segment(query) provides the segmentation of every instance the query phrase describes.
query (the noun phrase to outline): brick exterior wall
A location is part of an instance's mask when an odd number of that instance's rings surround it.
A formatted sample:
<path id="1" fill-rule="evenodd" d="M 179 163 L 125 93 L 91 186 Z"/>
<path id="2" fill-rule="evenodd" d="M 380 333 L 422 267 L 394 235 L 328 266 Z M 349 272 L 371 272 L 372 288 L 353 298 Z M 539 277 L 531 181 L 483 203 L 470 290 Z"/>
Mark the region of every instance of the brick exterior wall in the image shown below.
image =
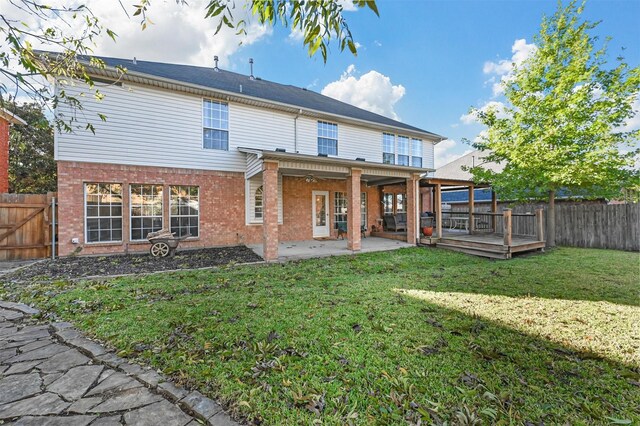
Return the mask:
<path id="1" fill-rule="evenodd" d="M 348 239 L 347 248 L 351 250 L 357 251 L 361 250 L 361 228 L 360 224 L 361 220 L 361 179 L 362 171 L 359 169 L 352 169 L 350 176 L 348 176 L 346 181 L 347 191 L 347 207 L 349 214 L 347 224 L 347 234 Z"/>
<path id="2" fill-rule="evenodd" d="M 59 233 L 59 255 L 64 256 L 77 252 L 83 254 L 99 254 L 146 251 L 150 248 L 147 242 L 130 242 L 129 237 L 129 184 L 165 184 L 164 199 L 164 226 L 169 225 L 169 185 L 187 185 L 200 187 L 200 227 L 199 238 L 181 243 L 181 247 L 203 247 L 245 244 L 259 244 L 263 242 L 263 226 L 259 224 L 246 225 L 245 208 L 245 173 L 238 173 L 169 168 L 58 161 Z M 304 178 L 283 176 L 283 224 L 278 226 L 279 241 L 295 241 L 313 239 L 312 214 L 312 190 L 329 191 L 329 219 L 332 238 L 337 236 L 334 224 L 335 192 L 347 192 L 347 184 L 345 179 L 321 179 L 313 183 L 306 182 Z M 123 183 L 123 241 L 115 243 L 85 243 L 84 183 Z M 367 193 L 367 227 L 368 231 L 382 217 L 381 192 L 378 187 L 367 187 L 365 183 L 361 183 L 361 191 Z M 72 238 L 79 238 L 79 244 L 72 244 Z"/>
<path id="3" fill-rule="evenodd" d="M 279 232 L 278 225 L 278 164 L 273 162 L 265 162 L 263 165 L 263 218 L 263 259 L 269 261 L 273 261 L 278 259 Z"/>
<path id="4" fill-rule="evenodd" d="M 9 161 L 9 132 L 10 124 L 5 118 L 0 118 L 0 193 L 9 193 L 9 179 L 8 175 Z"/>

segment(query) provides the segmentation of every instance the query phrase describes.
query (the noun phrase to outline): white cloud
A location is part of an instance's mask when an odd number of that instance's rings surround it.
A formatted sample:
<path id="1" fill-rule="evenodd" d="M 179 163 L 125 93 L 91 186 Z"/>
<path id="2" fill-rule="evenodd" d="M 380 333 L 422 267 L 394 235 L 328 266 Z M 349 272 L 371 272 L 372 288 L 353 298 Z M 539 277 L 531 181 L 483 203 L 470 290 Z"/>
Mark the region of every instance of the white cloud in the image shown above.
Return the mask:
<path id="1" fill-rule="evenodd" d="M 118 36 L 115 43 L 104 34 L 96 40 L 95 54 L 99 55 L 131 58 L 135 56 L 141 60 L 187 63 L 208 66 L 212 65 L 214 55 L 219 56 L 221 68 L 231 69 L 229 58 L 244 45 L 250 45 L 271 34 L 273 28 L 250 21 L 250 12 L 239 7 L 233 13 L 236 20 L 245 19 L 247 34 L 242 36 L 236 35 L 236 31 L 223 25 L 221 30 L 216 36 L 215 31 L 217 23 L 216 19 L 205 19 L 205 7 L 208 0 L 190 0 L 187 6 L 173 1 L 153 2 L 147 14 L 152 23 L 143 31 L 140 25 L 140 18 L 132 16 L 134 9 L 129 2 L 124 2 L 125 11 L 118 2 L 101 0 L 86 0 L 81 3 L 86 5 L 100 21 L 101 25 L 114 31 Z M 0 10 L 13 18 L 23 20 L 32 28 L 38 28 L 43 24 L 31 16 L 25 16 L 8 2 L 4 2 Z M 78 22 L 72 21 L 68 27 L 58 17 L 47 24 L 58 24 L 68 36 L 73 35 L 82 29 Z M 79 1 L 51 0 L 51 6 L 64 5 L 68 7 L 79 4 Z M 52 48 L 32 41 L 35 47 L 45 49 Z"/>
<path id="2" fill-rule="evenodd" d="M 497 118 L 506 118 L 505 106 L 502 102 L 494 101 L 489 101 L 478 110 L 484 112 L 491 110 L 496 111 Z M 461 116 L 460 119 L 461 122 L 466 125 L 475 124 L 479 124 L 478 116 L 477 115 L 477 111 L 470 111 L 470 112 Z"/>
<path id="3" fill-rule="evenodd" d="M 356 70 L 355 66 L 351 64 L 338 80 L 328 84 L 321 91 L 322 94 L 370 111 L 395 119 L 399 119 L 394 109 L 395 104 L 403 97 L 406 91 L 402 85 L 393 85 L 390 78 L 374 70 L 362 75 L 359 78 L 355 76 Z"/>
<path id="4" fill-rule="evenodd" d="M 532 43 L 527 43 L 525 39 L 516 39 L 512 46 L 512 58 L 500 60 L 496 62 L 490 61 L 485 62 L 483 69 L 484 74 L 494 74 L 500 78 L 497 82 L 494 75 L 490 80 L 492 84 L 492 89 L 494 97 L 504 93 L 504 83 L 508 82 L 513 77 L 513 68 L 519 66 L 535 52 L 538 48 Z"/>
<path id="5" fill-rule="evenodd" d="M 382 46 L 382 43 L 380 41 L 376 40 L 373 41 L 375 42 L 373 42 L 375 46 L 380 47 Z"/>
<path id="6" fill-rule="evenodd" d="M 449 163 L 473 151 L 470 147 L 451 139 L 447 139 L 435 145 L 434 152 L 434 159 L 435 167 L 437 168 Z"/>
<path id="7" fill-rule="evenodd" d="M 338 0 L 337 3 L 341 5 L 343 7 L 343 11 L 351 12 L 353 11 L 357 11 L 358 9 L 354 3 L 353 0 Z"/>

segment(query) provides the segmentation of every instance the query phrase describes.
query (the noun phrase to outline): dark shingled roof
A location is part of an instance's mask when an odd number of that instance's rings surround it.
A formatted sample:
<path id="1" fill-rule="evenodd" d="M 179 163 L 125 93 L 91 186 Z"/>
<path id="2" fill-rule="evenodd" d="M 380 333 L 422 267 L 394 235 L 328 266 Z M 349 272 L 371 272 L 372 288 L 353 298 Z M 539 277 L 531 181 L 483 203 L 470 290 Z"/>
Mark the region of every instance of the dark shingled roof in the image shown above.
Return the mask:
<path id="1" fill-rule="evenodd" d="M 112 67 L 121 66 L 130 71 L 138 73 L 205 87 L 290 105 L 296 107 L 328 113 L 412 131 L 429 134 L 436 138 L 443 138 L 438 135 L 424 130 L 354 106 L 309 90 L 289 85 L 285 85 L 260 79 L 250 80 L 248 76 L 224 70 L 216 72 L 213 68 L 136 60 L 135 65 L 133 60 L 107 57 L 97 57 L 105 62 L 107 66 Z M 242 92 L 239 91 L 242 84 Z"/>

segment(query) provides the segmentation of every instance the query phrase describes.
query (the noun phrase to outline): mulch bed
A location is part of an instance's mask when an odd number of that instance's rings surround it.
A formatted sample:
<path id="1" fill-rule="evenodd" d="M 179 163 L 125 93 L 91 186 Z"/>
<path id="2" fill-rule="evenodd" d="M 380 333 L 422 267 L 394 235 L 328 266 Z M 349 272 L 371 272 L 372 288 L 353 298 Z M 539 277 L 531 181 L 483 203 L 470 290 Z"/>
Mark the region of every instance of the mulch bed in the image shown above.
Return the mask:
<path id="1" fill-rule="evenodd" d="M 0 277 L 0 281 L 9 282 L 26 282 L 36 280 L 44 280 L 48 281 L 80 278 L 84 277 L 144 273 L 169 270 L 188 269 L 193 269 L 238 263 L 258 262 L 263 260 L 251 250 L 243 245 L 233 247 L 225 247 L 177 251 L 175 257 L 155 258 L 148 254 L 68 257 L 40 262 Z"/>

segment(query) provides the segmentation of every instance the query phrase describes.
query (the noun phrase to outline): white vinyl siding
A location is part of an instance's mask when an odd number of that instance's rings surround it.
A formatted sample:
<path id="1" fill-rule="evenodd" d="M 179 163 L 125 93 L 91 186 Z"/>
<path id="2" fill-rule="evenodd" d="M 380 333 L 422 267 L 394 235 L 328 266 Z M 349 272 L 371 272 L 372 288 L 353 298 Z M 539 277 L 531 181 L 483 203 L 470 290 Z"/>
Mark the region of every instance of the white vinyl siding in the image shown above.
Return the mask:
<path id="1" fill-rule="evenodd" d="M 228 151 L 203 148 L 203 97 L 130 83 L 99 87 L 104 96 L 100 102 L 92 96 L 92 90 L 82 83 L 64 88 L 68 95 L 78 97 L 82 102 L 83 109 L 74 109 L 62 104 L 57 109 L 56 113 L 60 119 L 67 121 L 72 118 L 76 119 L 74 133 L 55 133 L 55 155 L 57 160 L 165 167 L 243 172 L 247 170 L 246 154 L 239 152 L 238 147 L 273 150 L 280 148 L 290 152 L 318 156 L 318 120 L 313 118 L 286 113 L 232 102 L 228 102 Z M 363 158 L 370 162 L 383 163 L 383 153 L 380 137 L 382 131 L 336 121 L 338 128 L 338 158 L 350 159 Z M 433 167 L 433 146 L 432 142 L 424 142 L 423 167 Z M 83 127 L 90 122 L 95 128 L 95 134 Z M 99 112 L 107 117 L 104 122 L 98 117 Z"/>
<path id="2" fill-rule="evenodd" d="M 259 174 L 246 181 L 245 195 L 246 215 L 246 220 L 247 224 L 261 224 L 264 219 L 261 217 L 256 217 L 255 213 L 256 211 L 255 196 L 257 189 L 263 186 L 262 174 Z M 278 223 L 283 224 L 283 206 L 282 175 L 278 175 Z"/>

